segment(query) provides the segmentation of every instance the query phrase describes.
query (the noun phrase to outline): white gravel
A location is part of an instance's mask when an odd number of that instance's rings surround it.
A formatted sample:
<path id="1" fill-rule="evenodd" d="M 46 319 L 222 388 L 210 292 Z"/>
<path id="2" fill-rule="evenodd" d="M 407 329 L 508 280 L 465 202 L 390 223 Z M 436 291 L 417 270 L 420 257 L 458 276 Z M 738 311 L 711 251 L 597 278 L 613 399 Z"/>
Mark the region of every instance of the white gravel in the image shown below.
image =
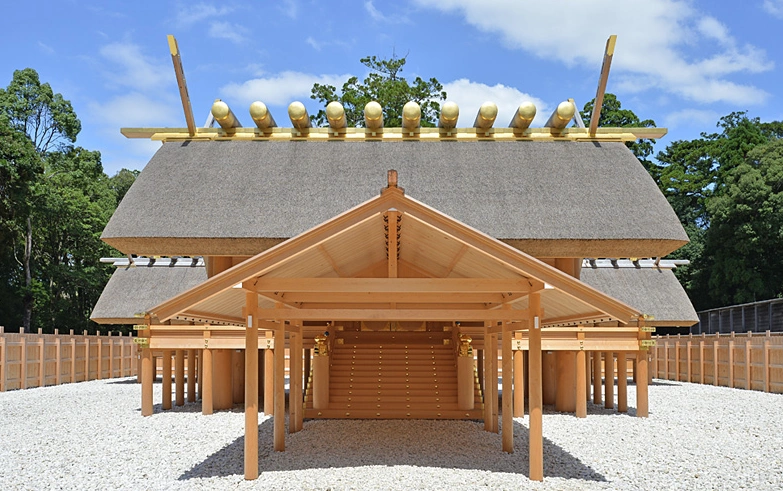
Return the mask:
<path id="1" fill-rule="evenodd" d="M 33 489 L 391 489 L 647 489 L 651 490 L 696 489 L 783 490 L 783 395 L 660 381 L 650 387 L 650 419 L 641 419 L 614 413 L 589 403 L 587 420 L 548 411 L 544 417 L 545 455 L 545 483 L 530 482 L 527 477 L 527 417 L 515 420 L 515 454 L 502 453 L 500 435 L 484 432 L 482 423 L 446 421 L 308 421 L 300 433 L 288 436 L 286 453 L 272 452 L 272 419 L 262 417 L 260 431 L 260 478 L 256 481 L 243 481 L 243 415 L 240 409 L 203 417 L 198 403 L 174 409 L 144 419 L 139 412 L 140 388 L 131 378 L 0 393 L 0 490 Z M 161 403 L 160 383 L 155 386 L 155 404 Z M 629 387 L 629 406 L 635 399 L 634 387 Z"/>

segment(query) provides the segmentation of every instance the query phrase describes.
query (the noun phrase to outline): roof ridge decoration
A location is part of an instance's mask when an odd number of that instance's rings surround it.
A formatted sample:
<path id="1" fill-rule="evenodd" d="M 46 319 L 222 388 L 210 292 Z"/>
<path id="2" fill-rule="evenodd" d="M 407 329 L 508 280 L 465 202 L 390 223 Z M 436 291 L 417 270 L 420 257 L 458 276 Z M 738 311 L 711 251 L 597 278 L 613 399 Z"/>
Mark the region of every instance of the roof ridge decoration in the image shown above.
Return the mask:
<path id="1" fill-rule="evenodd" d="M 128 138 L 147 138 L 158 141 L 206 140 L 285 140 L 401 141 L 406 140 L 437 141 L 447 140 L 466 141 L 484 140 L 497 141 L 580 141 L 621 142 L 660 138 L 668 132 L 665 128 L 597 128 L 616 39 L 614 34 L 607 41 L 590 126 L 585 129 L 572 98 L 561 102 L 552 113 L 543 128 L 529 128 L 536 114 L 535 104 L 525 100 L 516 110 L 507 128 L 494 128 L 498 107 L 494 102 L 486 102 L 480 106 L 472 128 L 456 128 L 460 109 L 454 101 L 448 101 L 443 104 L 437 128 L 421 128 L 421 108 L 416 101 L 408 101 L 403 108 L 402 126 L 398 128 L 384 128 L 383 107 L 376 101 L 369 101 L 364 109 L 365 128 L 347 127 L 344 108 L 338 101 L 328 103 L 326 110 L 329 127 L 312 129 L 310 118 L 303 103 L 295 100 L 287 107 L 292 128 L 280 128 L 266 105 L 260 101 L 252 102 L 248 112 L 257 127 L 243 127 L 227 103 L 219 99 L 214 101 L 206 128 L 195 128 L 180 52 L 175 38 L 169 34 L 168 40 L 188 128 L 122 128 L 121 133 Z M 576 127 L 566 128 L 571 121 L 576 121 Z M 215 120 L 221 128 L 210 128 Z"/>

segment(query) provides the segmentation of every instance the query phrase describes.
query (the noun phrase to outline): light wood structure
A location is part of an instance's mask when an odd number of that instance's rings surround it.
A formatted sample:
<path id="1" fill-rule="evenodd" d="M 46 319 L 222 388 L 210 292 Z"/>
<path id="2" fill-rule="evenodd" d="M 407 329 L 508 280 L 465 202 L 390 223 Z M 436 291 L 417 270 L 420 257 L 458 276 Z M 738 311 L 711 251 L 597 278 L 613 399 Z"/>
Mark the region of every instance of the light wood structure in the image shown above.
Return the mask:
<path id="1" fill-rule="evenodd" d="M 273 415 L 273 449 L 285 451 L 286 368 L 288 364 L 288 434 L 302 430 L 305 418 L 419 418 L 483 420 L 486 431 L 501 433 L 501 451 L 514 452 L 514 419 L 529 410 L 529 478 L 544 479 L 543 405 L 547 403 L 585 418 L 592 372 L 594 403 L 601 404 L 602 353 L 606 360 L 606 403 L 613 406 L 613 357 L 632 358 L 637 376 L 637 416 L 647 416 L 647 367 L 652 325 L 683 321 L 679 312 L 654 320 L 648 316 L 649 299 L 627 287 L 626 269 L 651 286 L 672 280 L 671 270 L 652 260 L 583 260 L 587 257 L 665 256 L 688 240 L 678 220 L 642 167 L 620 142 L 663 136 L 666 130 L 653 128 L 566 128 L 574 113 L 573 100 L 561 104 L 545 128 L 529 128 L 536 109 L 523 103 L 509 128 L 493 128 L 497 106 L 483 104 L 473 128 L 454 128 L 459 107 L 446 103 L 439 128 L 421 128 L 419 108 L 407 104 L 403 128 L 384 128 L 382 108 L 372 101 L 365 109 L 366 128 L 345 128 L 343 109 L 330 104 L 328 128 L 311 128 L 303 104 L 288 106 L 293 128 L 277 128 L 263 103 L 254 103 L 250 114 L 258 127 L 240 128 L 236 116 L 228 117 L 219 128 L 173 129 L 158 128 L 122 129 L 123 135 L 164 141 L 163 147 L 138 179 L 104 231 L 103 239 L 126 254 L 165 255 L 170 258 L 128 260 L 112 279 L 118 284 L 133 276 L 150 282 L 163 263 L 174 280 L 160 283 L 159 294 L 147 289 L 139 338 L 142 348 L 142 415 L 152 415 L 153 352 L 175 352 L 176 401 L 182 401 L 181 352 L 196 353 L 203 414 L 245 404 L 245 479 L 258 477 L 258 411 Z M 133 317 L 112 307 L 109 283 L 92 317 L 102 323 Z M 567 203 L 574 185 L 561 186 L 558 175 L 566 174 L 596 194 L 596 198 Z M 605 220 L 607 206 L 623 209 L 645 226 L 619 219 Z M 185 176 L 181 195 L 160 184 L 174 172 Z M 606 174 L 624 185 L 604 191 L 594 177 Z M 415 200 L 399 184 L 406 178 L 423 193 Z M 220 101 L 218 115 L 234 115 L 226 102 Z M 626 285 L 608 294 L 620 281 L 605 280 L 609 271 Z M 605 286 L 599 289 L 580 279 L 582 274 Z M 382 170 L 387 172 L 386 186 L 377 194 Z M 177 209 L 182 218 L 172 223 L 169 211 Z M 502 403 L 497 385 L 502 370 Z M 315 177 L 314 168 L 327 170 Z"/>

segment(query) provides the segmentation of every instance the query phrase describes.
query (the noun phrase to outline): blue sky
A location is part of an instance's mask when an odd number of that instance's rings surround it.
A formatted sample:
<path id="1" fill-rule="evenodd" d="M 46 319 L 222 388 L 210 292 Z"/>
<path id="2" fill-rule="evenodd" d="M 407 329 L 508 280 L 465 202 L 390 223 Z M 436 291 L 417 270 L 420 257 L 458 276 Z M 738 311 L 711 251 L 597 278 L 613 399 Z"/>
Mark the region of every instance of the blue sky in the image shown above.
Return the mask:
<path id="1" fill-rule="evenodd" d="M 245 126 L 253 124 L 246 110 L 252 101 L 261 100 L 270 107 L 279 125 L 288 125 L 286 106 L 294 100 L 304 101 L 311 113 L 319 108 L 308 96 L 313 82 L 340 84 L 350 75 L 366 76 L 366 69 L 357 61 L 365 55 L 409 55 L 403 76 L 436 77 L 461 109 L 460 126 L 470 126 L 480 104 L 489 99 L 499 105 L 498 125 L 506 125 L 516 107 L 525 100 L 536 102 L 540 126 L 558 103 L 572 96 L 580 107 L 594 97 L 605 43 L 610 33 L 619 35 L 607 91 L 616 93 L 624 106 L 670 130 L 656 150 L 675 140 L 697 138 L 702 131 L 712 132 L 719 117 L 741 109 L 766 121 L 783 119 L 780 34 L 783 24 L 783 0 L 669 0 L 495 1 L 463 0 L 329 1 L 295 0 L 234 2 L 30 0 L 3 5 L 4 33 L 0 46 L 0 87 L 9 84 L 14 69 L 32 67 L 73 105 L 84 126 L 76 144 L 102 152 L 105 171 L 111 175 L 121 168 L 142 169 L 160 143 L 125 139 L 119 132 L 120 127 L 181 127 L 185 124 L 165 35 L 174 34 L 179 42 L 196 122 L 203 125 L 214 98 L 225 99 Z"/>

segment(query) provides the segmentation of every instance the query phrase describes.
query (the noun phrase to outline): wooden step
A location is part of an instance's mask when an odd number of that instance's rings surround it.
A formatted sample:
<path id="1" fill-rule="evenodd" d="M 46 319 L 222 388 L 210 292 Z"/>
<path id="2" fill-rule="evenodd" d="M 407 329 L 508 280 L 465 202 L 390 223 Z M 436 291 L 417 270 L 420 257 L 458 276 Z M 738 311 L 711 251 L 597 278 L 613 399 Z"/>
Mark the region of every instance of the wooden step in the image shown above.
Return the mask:
<path id="1" fill-rule="evenodd" d="M 483 409 L 475 409 L 467 411 L 453 410 L 432 410 L 424 409 L 398 410 L 336 409 L 328 409 L 324 410 L 306 409 L 304 412 L 304 418 L 337 419 L 454 419 L 479 420 L 483 418 Z"/>

